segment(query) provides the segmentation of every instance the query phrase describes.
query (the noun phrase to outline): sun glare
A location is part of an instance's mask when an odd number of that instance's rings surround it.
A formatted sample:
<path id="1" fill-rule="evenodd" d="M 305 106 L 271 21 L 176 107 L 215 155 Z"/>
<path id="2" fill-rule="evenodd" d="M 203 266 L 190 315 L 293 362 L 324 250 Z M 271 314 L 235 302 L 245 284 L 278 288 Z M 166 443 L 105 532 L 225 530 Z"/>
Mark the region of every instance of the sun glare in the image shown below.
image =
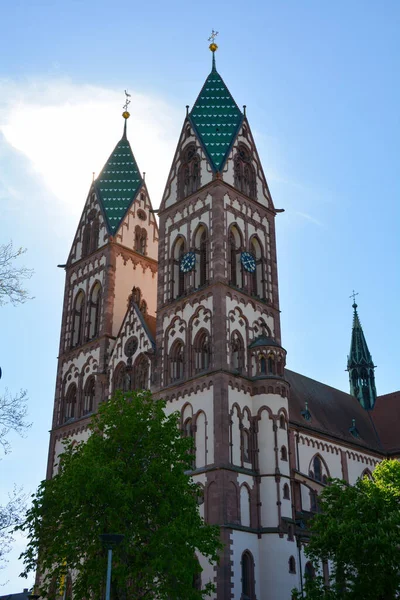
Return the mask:
<path id="1" fill-rule="evenodd" d="M 123 89 L 121 93 L 93 86 L 81 86 L 63 81 L 34 84 L 31 91 L 21 85 L 21 89 L 14 85 L 8 93 L 8 102 L 1 110 L 0 130 L 9 144 L 22 153 L 31 161 L 32 167 L 43 179 L 46 186 L 66 207 L 69 212 L 79 214 L 83 207 L 94 172 L 96 177 L 123 133 L 122 107 L 124 100 Z M 132 102 L 130 106 L 131 117 L 128 122 L 128 137 L 141 172 L 146 171 L 146 180 L 154 208 L 159 205 L 183 116 L 160 99 L 130 91 Z M 0 86 L 4 98 L 5 84 Z"/>

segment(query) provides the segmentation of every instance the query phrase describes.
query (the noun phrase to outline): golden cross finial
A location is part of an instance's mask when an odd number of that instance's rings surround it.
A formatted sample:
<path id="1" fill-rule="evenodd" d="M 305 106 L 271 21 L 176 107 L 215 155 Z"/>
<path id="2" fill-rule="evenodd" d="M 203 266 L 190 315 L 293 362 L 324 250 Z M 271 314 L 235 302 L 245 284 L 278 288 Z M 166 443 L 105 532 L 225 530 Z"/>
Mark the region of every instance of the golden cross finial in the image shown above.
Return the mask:
<path id="1" fill-rule="evenodd" d="M 353 291 L 349 298 L 353 298 L 353 305 L 357 304 L 356 303 L 355 300 L 355 296 L 360 294 L 358 293 L 356 293 L 353 289 Z"/>
<path id="2" fill-rule="evenodd" d="M 129 118 L 130 114 L 128 111 L 128 107 L 131 102 L 131 100 L 129 99 L 131 96 L 132 95 L 128 93 L 126 89 L 125 92 L 126 101 L 123 107 L 124 111 L 122 116 L 126 119 Z"/>
<path id="3" fill-rule="evenodd" d="M 209 38 L 207 39 L 212 43 L 210 43 L 209 48 L 213 53 L 213 57 L 215 52 L 218 48 L 217 44 L 215 43 L 215 39 L 217 36 L 219 32 L 212 29 L 212 32 Z"/>

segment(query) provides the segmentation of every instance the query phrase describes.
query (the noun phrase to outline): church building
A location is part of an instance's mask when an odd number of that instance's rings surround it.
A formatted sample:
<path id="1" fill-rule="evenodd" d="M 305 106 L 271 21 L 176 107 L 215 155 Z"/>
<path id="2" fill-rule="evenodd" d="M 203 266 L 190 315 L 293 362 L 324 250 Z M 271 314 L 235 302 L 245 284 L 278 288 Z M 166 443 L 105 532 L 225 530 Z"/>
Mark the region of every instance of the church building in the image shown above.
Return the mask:
<path id="1" fill-rule="evenodd" d="M 400 456 L 398 403 L 400 392 L 377 397 L 374 368 L 355 304 L 350 353 L 348 357 L 349 394 L 287 369 L 284 342 L 281 338 L 275 219 L 281 211 L 274 204 L 245 111 L 239 108 L 215 65 L 216 43 L 212 41 L 212 68 L 191 109 L 187 110 L 159 209 L 155 211 L 128 138 L 126 112 L 123 134 L 88 193 L 66 265 L 66 277 L 56 387 L 47 476 L 51 477 L 65 438 L 85 440 L 91 414 L 116 390 L 151 389 L 156 398 L 165 398 L 168 411 L 180 411 L 182 434 L 194 437 L 193 478 L 203 490 L 200 510 L 207 522 L 219 525 L 225 546 L 219 564 L 213 568 L 199 557 L 203 570 L 200 583 L 216 582 L 215 600 L 290 600 L 292 588 L 302 589 L 304 574 L 315 572 L 303 553 L 307 538 L 306 519 L 318 509 L 318 495 L 330 477 L 340 477 L 352 484 L 362 475 L 369 475 L 380 459 Z"/>

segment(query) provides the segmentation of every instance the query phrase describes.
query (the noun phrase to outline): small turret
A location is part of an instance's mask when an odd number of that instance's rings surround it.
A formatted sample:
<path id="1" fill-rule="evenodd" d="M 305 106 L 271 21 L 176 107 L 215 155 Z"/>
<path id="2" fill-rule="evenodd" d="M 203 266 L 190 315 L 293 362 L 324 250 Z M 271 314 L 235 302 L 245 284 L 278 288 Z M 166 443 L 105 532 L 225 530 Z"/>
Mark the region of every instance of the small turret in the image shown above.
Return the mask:
<path id="1" fill-rule="evenodd" d="M 375 367 L 364 336 L 357 310 L 357 304 L 354 302 L 352 306 L 354 310 L 352 334 L 350 351 L 347 363 L 347 369 L 349 373 L 350 389 L 351 395 L 355 396 L 363 407 L 368 410 L 373 408 L 376 400 L 376 393 L 374 371 Z"/>

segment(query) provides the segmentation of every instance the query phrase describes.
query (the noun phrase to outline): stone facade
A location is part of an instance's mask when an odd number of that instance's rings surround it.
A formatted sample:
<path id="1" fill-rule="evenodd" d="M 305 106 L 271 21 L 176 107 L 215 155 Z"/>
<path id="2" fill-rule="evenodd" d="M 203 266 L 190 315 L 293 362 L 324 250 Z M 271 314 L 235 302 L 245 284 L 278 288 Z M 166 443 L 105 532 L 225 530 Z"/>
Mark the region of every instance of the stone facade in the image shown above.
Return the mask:
<path id="1" fill-rule="evenodd" d="M 64 438 L 85 439 L 89 417 L 114 389 L 148 388 L 167 401 L 167 411 L 180 411 L 182 431 L 194 437 L 196 449 L 192 476 L 204 489 L 204 502 L 199 509 L 207 521 L 219 525 L 225 546 L 219 565 L 212 568 L 201 558 L 203 583 L 210 580 L 216 582 L 216 600 L 241 599 L 275 600 L 290 599 L 293 587 L 301 588 L 306 563 L 303 519 L 317 509 L 317 496 L 330 476 L 343 478 L 353 484 L 361 475 L 370 473 L 383 456 L 398 456 L 400 444 L 391 432 L 389 445 L 382 442 L 392 426 L 378 396 L 374 411 L 367 412 L 354 397 L 285 369 L 287 351 L 282 347 L 275 233 L 275 209 L 245 114 L 228 145 L 222 168 L 218 170 L 191 112 L 185 119 L 159 212 L 158 226 L 144 182 L 137 191 L 120 223 L 111 234 L 95 181 L 90 191 L 65 269 L 66 279 L 54 410 L 47 475 L 51 478 Z M 182 270 L 183 258 L 194 261 L 191 269 Z M 254 261 L 246 267 L 246 255 Z"/>

